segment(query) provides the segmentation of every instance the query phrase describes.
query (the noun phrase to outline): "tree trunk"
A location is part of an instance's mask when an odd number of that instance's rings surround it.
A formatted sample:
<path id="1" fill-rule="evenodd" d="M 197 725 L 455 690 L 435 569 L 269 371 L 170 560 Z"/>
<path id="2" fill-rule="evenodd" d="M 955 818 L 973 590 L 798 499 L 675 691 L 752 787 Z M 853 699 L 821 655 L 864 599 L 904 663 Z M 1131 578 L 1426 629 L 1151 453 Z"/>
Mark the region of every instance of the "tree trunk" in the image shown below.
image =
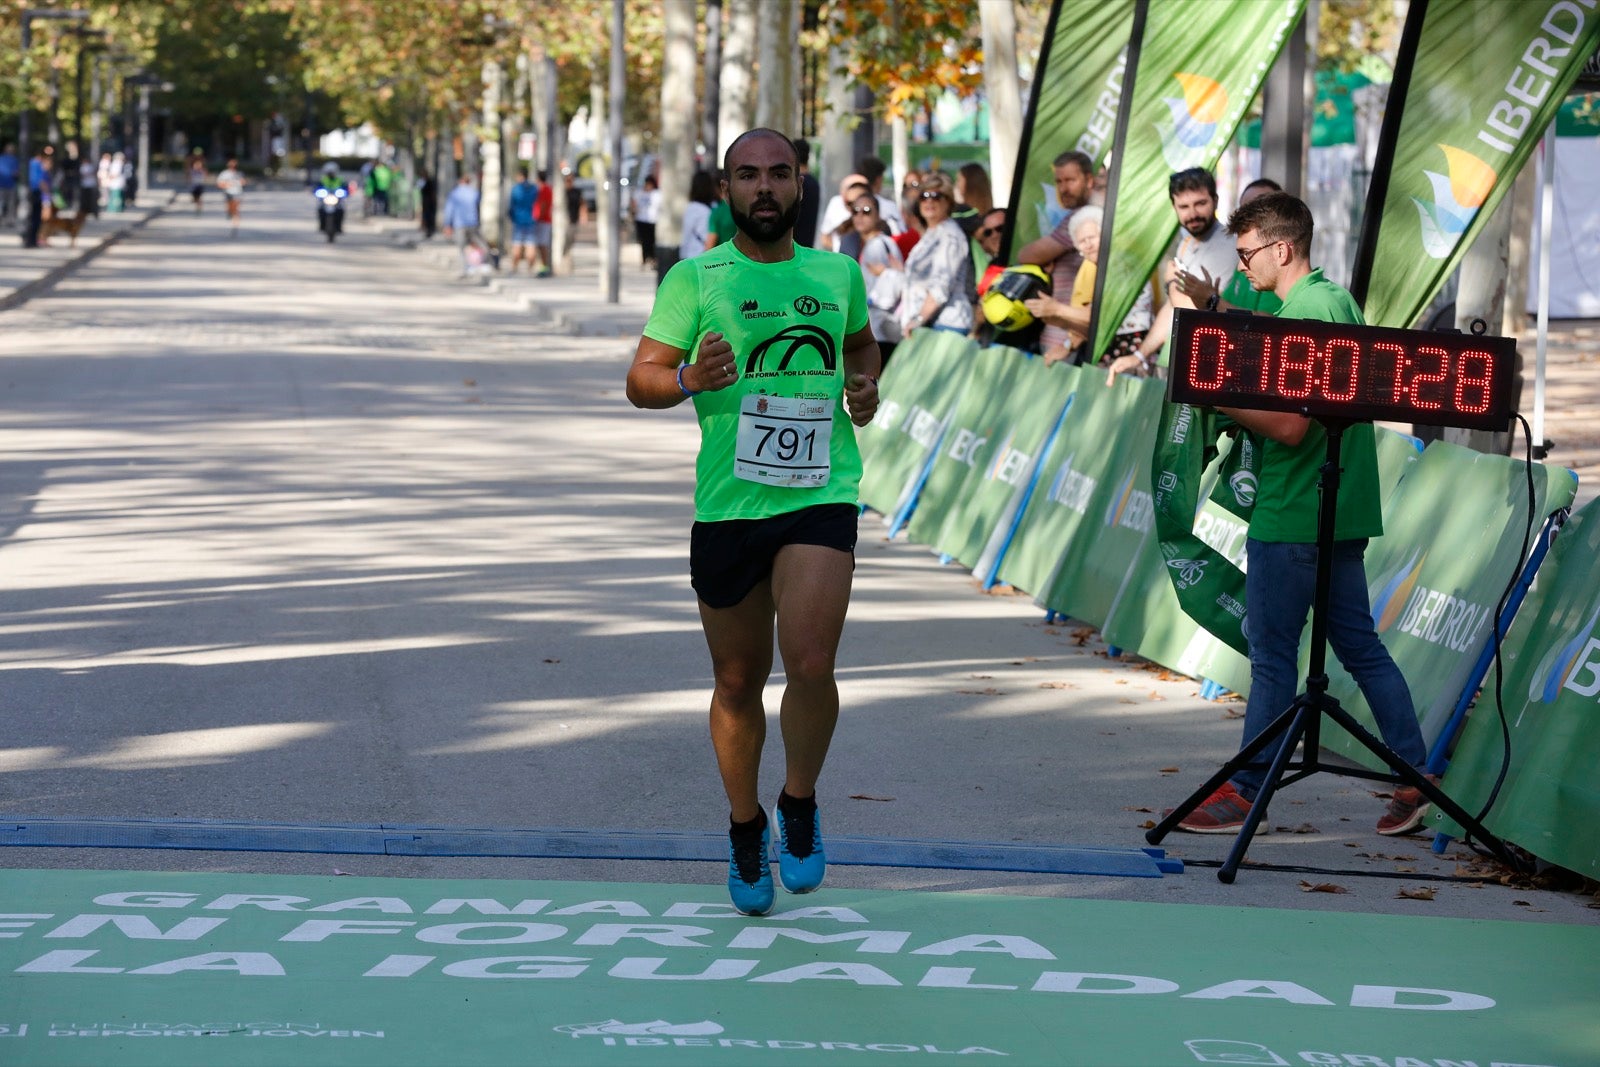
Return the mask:
<path id="1" fill-rule="evenodd" d="M 704 83 L 706 87 L 706 98 L 701 122 L 700 139 L 705 146 L 708 158 L 715 160 L 720 158 L 719 136 L 719 93 L 717 88 L 721 82 L 723 19 L 723 0 L 707 0 L 705 26 Z M 665 104 L 665 86 L 663 86 L 663 101 Z M 693 144 L 690 150 L 692 167 Z M 663 121 L 667 113 L 663 110 Z"/>
<path id="2" fill-rule="evenodd" d="M 990 175 L 995 205 L 1004 205 L 1009 202 L 1011 185 L 1016 165 L 1023 123 L 1021 92 L 1017 64 L 1016 25 L 1014 0 L 980 0 L 979 7 L 982 25 L 985 87 L 990 113 Z"/>
<path id="3" fill-rule="evenodd" d="M 718 158 L 708 164 L 713 171 L 720 163 L 720 155 L 735 138 L 751 127 L 752 95 L 752 81 L 757 38 L 757 0 L 727 0 L 725 11 L 727 23 L 718 90 Z"/>
<path id="4" fill-rule="evenodd" d="M 607 105 L 606 79 L 609 66 L 608 50 L 601 50 L 594 55 L 591 65 L 590 100 L 590 128 L 593 132 L 591 149 L 602 162 L 601 173 L 595 177 L 595 223 L 598 248 L 602 251 L 606 248 L 609 235 L 609 207 L 611 191 L 607 187 L 604 159 L 608 149 L 605 140 Z M 602 297 L 604 295 L 605 273 L 603 269 L 597 275 Z M 601 26 L 607 26 L 608 20 L 602 20 Z"/>
<path id="5" fill-rule="evenodd" d="M 674 262 L 681 237 L 681 219 L 688 202 L 688 191 L 694 168 L 696 98 L 695 93 L 695 0 L 664 0 L 664 59 L 662 67 L 660 169 L 659 179 L 660 201 L 657 226 L 658 264 L 662 272 Z M 715 92 L 715 85 L 708 83 L 708 93 Z"/>
<path id="6" fill-rule="evenodd" d="M 493 139 L 482 145 L 479 153 L 482 172 L 480 191 L 480 227 L 483 237 L 492 247 L 503 248 L 503 232 L 504 210 L 502 204 L 501 140 L 500 105 L 504 81 L 502 69 L 497 61 L 489 60 L 483 64 L 482 82 L 483 88 L 481 125 L 484 137 Z"/>
<path id="7" fill-rule="evenodd" d="M 816 176 L 820 185 L 824 204 L 837 192 L 838 183 L 854 169 L 854 129 L 859 120 L 856 114 L 854 84 L 843 71 L 846 64 L 846 52 L 836 45 L 829 50 L 827 58 L 827 78 L 826 105 L 828 116 L 823 125 L 820 167 Z"/>
<path id="8" fill-rule="evenodd" d="M 1462 259 L 1456 301 L 1455 325 L 1464 332 L 1469 332 L 1474 320 L 1482 320 L 1490 332 L 1497 330 L 1503 319 L 1505 303 L 1511 226 L 1515 199 L 1508 197 L 1501 202 Z M 1511 437 L 1510 433 L 1446 427 L 1442 435 L 1444 440 L 1490 454 L 1508 454 Z"/>

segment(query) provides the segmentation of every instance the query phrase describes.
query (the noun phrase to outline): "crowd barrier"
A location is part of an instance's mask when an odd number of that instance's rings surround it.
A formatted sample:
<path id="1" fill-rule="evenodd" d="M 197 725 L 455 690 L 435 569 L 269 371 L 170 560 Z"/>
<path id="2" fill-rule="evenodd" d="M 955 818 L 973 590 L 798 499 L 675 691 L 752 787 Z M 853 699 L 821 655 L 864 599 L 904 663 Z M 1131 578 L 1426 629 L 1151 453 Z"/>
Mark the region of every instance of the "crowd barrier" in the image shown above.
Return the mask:
<path id="1" fill-rule="evenodd" d="M 1010 583 L 1049 610 L 1098 627 L 1106 642 L 1182 673 L 1248 695 L 1250 667 L 1241 650 L 1199 626 L 1182 609 L 1156 534 L 1150 472 L 1165 401 L 1162 382 L 1120 378 L 1108 387 L 1103 369 L 1050 365 L 1003 347 L 984 348 L 948 332 L 919 331 L 901 345 L 882 380 L 880 416 L 860 432 L 866 465 L 861 497 L 891 528 L 972 569 L 981 580 Z M 1522 462 L 1437 441 L 1420 451 L 1416 439 L 1380 428 L 1378 446 L 1385 535 L 1368 546 L 1367 571 L 1375 624 L 1411 686 L 1425 738 L 1442 764 L 1463 702 L 1481 683 L 1502 592 L 1524 561 L 1518 557 L 1530 522 L 1526 468 Z M 1518 686 L 1507 687 L 1508 717 L 1526 716 L 1537 691 L 1562 708 L 1586 694 L 1590 710 L 1600 687 L 1600 585 L 1593 552 L 1570 548 L 1579 538 L 1600 539 L 1600 517 L 1585 509 L 1545 563 L 1503 646 Z M 1501 804 L 1518 797 L 1509 840 L 1565 866 L 1592 871 L 1600 825 L 1600 789 L 1593 785 L 1592 760 L 1541 760 L 1541 744 L 1583 750 L 1565 727 L 1545 732 L 1529 725 L 1525 750 L 1515 753 Z M 1480 702 L 1460 743 L 1475 758 L 1454 760 L 1445 781 L 1453 795 L 1485 796 L 1500 769 L 1499 724 L 1491 706 Z M 1220 558 L 1243 570 L 1246 522 L 1208 498 L 1218 464 L 1212 463 L 1201 486 L 1193 533 Z M 1573 502 L 1577 478 L 1565 469 L 1534 464 L 1533 532 Z M 1350 677 L 1329 657 L 1330 692 L 1365 725 L 1373 722 L 1364 699 Z M 1341 730 L 1328 723 L 1323 746 L 1372 767 L 1370 755 Z M 1550 626 L 1529 619 L 1556 602 L 1567 607 Z M 1550 853 L 1556 839 L 1579 842 L 1580 855 Z M 1553 567 L 1567 570 L 1559 602 L 1551 592 Z M 1529 654 L 1545 666 L 1536 679 L 1525 678 Z"/>

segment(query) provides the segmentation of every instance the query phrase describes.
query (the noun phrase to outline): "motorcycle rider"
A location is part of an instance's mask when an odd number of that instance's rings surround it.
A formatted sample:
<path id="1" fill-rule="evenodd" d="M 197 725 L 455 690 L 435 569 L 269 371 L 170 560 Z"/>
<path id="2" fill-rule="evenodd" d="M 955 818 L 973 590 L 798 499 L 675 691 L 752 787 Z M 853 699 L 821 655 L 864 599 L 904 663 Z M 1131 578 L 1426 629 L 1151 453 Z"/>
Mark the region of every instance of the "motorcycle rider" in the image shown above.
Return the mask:
<path id="1" fill-rule="evenodd" d="M 336 161 L 328 161 L 323 166 L 318 187 L 314 190 L 318 199 L 318 232 L 324 232 L 331 226 L 334 233 L 341 232 L 344 213 L 344 206 L 342 200 L 334 199 L 330 219 L 324 219 L 324 192 L 332 196 L 346 187 Z"/>

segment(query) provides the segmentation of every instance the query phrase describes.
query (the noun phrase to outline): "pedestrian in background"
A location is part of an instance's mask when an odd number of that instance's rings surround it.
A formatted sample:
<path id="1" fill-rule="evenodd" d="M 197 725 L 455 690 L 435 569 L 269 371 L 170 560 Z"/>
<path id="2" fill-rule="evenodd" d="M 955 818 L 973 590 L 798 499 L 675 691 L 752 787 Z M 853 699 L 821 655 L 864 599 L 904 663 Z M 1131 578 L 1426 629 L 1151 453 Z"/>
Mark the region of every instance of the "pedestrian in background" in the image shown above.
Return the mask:
<path id="1" fill-rule="evenodd" d="M 85 217 L 92 215 L 98 217 L 100 213 L 100 193 L 98 181 L 98 169 L 95 162 L 84 156 L 78 165 L 79 177 L 79 199 L 78 212 Z"/>
<path id="2" fill-rule="evenodd" d="M 17 213 L 18 185 L 20 166 L 14 144 L 7 142 L 0 149 L 0 224 L 12 227 L 16 226 Z"/>
<path id="3" fill-rule="evenodd" d="M 187 169 L 190 194 L 194 205 L 194 210 L 197 215 L 201 213 L 203 197 L 208 179 L 208 174 L 202 149 L 196 148 L 190 158 Z"/>
<path id="4" fill-rule="evenodd" d="M 554 192 L 550 183 L 547 170 L 541 169 L 537 174 L 539 190 L 533 210 L 535 247 L 539 262 L 539 268 L 535 276 L 541 278 L 550 276 L 552 272 L 552 233 Z"/>
<path id="5" fill-rule="evenodd" d="M 106 189 L 108 211 L 112 213 L 120 213 L 125 210 L 127 199 L 127 185 L 128 179 L 126 161 L 123 153 L 119 151 L 108 157 L 104 181 Z"/>
<path id="6" fill-rule="evenodd" d="M 424 171 L 419 176 L 418 187 L 420 218 L 420 225 L 425 240 L 433 237 L 437 230 L 438 202 L 438 182 L 430 172 Z"/>
<path id="7" fill-rule="evenodd" d="M 531 275 L 535 269 L 535 255 L 534 210 L 540 191 L 538 185 L 531 181 L 529 169 L 525 167 L 518 170 L 518 181 L 513 185 L 508 198 L 508 216 L 512 225 L 510 274 L 515 275 L 518 262 L 526 262 Z"/>
<path id="8" fill-rule="evenodd" d="M 819 182 L 811 173 L 809 165 L 811 150 L 811 144 L 803 138 L 795 138 L 793 143 L 800 166 L 802 197 L 795 227 L 795 242 L 805 247 L 815 247 L 822 202 Z"/>
<path id="9" fill-rule="evenodd" d="M 466 277 L 485 266 L 492 253 L 480 233 L 479 196 L 470 173 L 463 173 L 447 199 L 444 210 L 443 232 L 446 237 L 453 236 L 460 258 L 461 268 L 460 277 Z M 468 249 L 477 251 L 475 258 Z"/>
<path id="10" fill-rule="evenodd" d="M 710 172 L 702 170 L 695 173 L 690 181 L 689 202 L 683 215 L 679 253 L 679 259 L 690 259 L 706 250 L 709 220 L 713 206 L 717 199 L 717 192 L 715 179 Z"/>
<path id="11" fill-rule="evenodd" d="M 35 152 L 29 161 L 27 175 L 28 216 L 22 237 L 22 247 L 31 249 L 40 247 L 40 228 L 45 216 L 46 205 L 50 203 L 50 163 L 47 148 L 41 148 Z"/>
<path id="12" fill-rule="evenodd" d="M 226 216 L 230 224 L 230 235 L 236 238 L 239 230 L 243 190 L 245 185 L 245 180 L 238 168 L 237 159 L 228 159 L 224 170 L 217 176 L 216 185 L 224 197 Z"/>
<path id="13" fill-rule="evenodd" d="M 654 268 L 656 257 L 656 231 L 661 195 L 654 175 L 646 175 L 634 197 L 633 211 L 636 237 L 641 250 L 641 266 L 646 269 Z"/>

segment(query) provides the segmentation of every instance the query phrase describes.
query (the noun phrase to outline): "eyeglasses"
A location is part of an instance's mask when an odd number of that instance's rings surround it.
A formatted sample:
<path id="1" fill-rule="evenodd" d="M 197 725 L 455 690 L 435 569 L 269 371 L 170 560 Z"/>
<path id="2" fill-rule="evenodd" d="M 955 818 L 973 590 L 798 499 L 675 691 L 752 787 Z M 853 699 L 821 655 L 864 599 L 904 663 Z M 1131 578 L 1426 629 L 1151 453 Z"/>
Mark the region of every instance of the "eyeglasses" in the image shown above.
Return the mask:
<path id="1" fill-rule="evenodd" d="M 1000 227 L 997 226 L 993 227 L 986 227 L 978 230 L 976 234 L 977 238 L 981 240 L 999 233 Z"/>
<path id="2" fill-rule="evenodd" d="M 876 205 L 861 205 L 851 209 L 853 214 L 872 214 L 876 212 Z"/>
<path id="3" fill-rule="evenodd" d="M 1279 241 L 1270 241 L 1263 244 L 1252 249 L 1238 249 L 1237 253 L 1241 263 L 1247 271 L 1250 265 L 1251 260 L 1258 252 L 1283 242 Z"/>
<path id="4" fill-rule="evenodd" d="M 929 200 L 945 198 L 946 194 L 940 191 L 931 190 L 920 193 L 920 199 L 925 200 Z"/>

